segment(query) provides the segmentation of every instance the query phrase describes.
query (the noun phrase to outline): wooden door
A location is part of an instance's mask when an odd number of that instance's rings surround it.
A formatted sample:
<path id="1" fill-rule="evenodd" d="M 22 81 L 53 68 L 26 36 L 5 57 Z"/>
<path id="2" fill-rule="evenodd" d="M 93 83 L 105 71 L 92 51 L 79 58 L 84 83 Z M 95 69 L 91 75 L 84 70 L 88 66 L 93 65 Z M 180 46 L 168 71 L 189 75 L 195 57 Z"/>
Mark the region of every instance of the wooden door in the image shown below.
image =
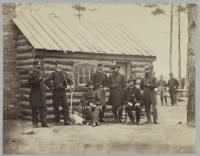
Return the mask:
<path id="1" fill-rule="evenodd" d="M 131 70 L 130 65 L 129 63 L 125 62 L 117 62 L 117 65 L 121 66 L 120 67 L 120 71 L 119 72 L 125 76 L 125 80 L 129 80 L 128 79 L 130 76 L 131 71 L 129 70 Z"/>

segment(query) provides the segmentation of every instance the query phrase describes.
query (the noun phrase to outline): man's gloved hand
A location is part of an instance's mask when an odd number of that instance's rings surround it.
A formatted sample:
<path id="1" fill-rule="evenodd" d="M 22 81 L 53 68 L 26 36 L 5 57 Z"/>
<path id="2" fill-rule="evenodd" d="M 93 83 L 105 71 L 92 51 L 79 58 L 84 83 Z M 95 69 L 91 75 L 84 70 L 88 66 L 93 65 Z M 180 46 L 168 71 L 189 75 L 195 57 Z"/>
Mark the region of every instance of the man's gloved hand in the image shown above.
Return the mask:
<path id="1" fill-rule="evenodd" d="M 137 107 L 141 106 L 140 105 L 140 103 L 138 102 L 134 105 Z"/>
<path id="2" fill-rule="evenodd" d="M 130 106 L 132 106 L 134 105 L 130 102 L 128 102 L 129 107 Z"/>
<path id="3" fill-rule="evenodd" d="M 96 105 L 90 102 L 89 105 L 92 107 L 96 107 Z"/>

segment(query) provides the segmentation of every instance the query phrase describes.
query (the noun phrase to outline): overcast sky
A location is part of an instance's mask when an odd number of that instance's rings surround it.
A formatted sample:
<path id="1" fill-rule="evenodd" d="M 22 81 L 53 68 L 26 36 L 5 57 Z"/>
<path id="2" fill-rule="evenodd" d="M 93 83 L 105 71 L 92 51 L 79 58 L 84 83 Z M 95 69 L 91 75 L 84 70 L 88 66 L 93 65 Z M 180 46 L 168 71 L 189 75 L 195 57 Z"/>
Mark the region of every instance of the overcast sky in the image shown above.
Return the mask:
<path id="1" fill-rule="evenodd" d="M 170 5 L 159 5 L 159 7 L 165 10 L 165 15 L 158 15 L 156 16 L 152 15 L 152 12 L 155 8 L 144 7 L 144 5 L 128 4 L 111 4 L 81 4 L 88 8 L 83 14 L 81 20 L 100 21 L 104 22 L 117 23 L 123 23 L 127 27 L 142 41 L 151 49 L 157 58 L 157 59 L 154 63 L 154 67 L 157 78 L 161 73 L 168 79 L 169 69 L 169 55 L 170 35 L 169 37 L 170 29 Z M 68 16 L 74 18 L 78 17 L 74 15 L 78 13 L 72 8 L 72 4 L 58 4 L 44 4 L 32 5 L 32 11 L 39 11 L 45 14 L 47 13 L 54 12 L 58 15 L 63 16 Z M 185 77 L 186 71 L 187 42 L 187 13 L 181 13 L 181 42 L 182 64 L 182 77 Z M 178 27 L 177 20 L 178 22 L 177 14 L 175 6 L 174 17 L 174 22 L 173 47 L 173 72 L 176 78 L 178 75 Z M 30 11 L 30 7 L 28 8 L 23 5 L 18 8 L 17 10 Z"/>

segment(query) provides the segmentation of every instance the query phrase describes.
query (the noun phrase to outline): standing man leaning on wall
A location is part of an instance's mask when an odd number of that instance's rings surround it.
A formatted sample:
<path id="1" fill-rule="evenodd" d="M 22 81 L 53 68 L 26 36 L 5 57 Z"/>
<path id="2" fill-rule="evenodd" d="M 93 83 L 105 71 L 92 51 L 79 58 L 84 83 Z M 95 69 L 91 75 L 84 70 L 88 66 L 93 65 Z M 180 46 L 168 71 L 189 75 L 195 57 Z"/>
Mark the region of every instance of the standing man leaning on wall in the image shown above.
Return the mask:
<path id="1" fill-rule="evenodd" d="M 56 70 L 50 74 L 44 82 L 48 87 L 49 88 L 53 91 L 53 105 L 54 107 L 55 121 L 57 125 L 60 121 L 60 113 L 59 108 L 60 104 L 62 106 L 62 110 L 64 119 L 64 125 L 69 125 L 69 107 L 67 103 L 67 99 L 65 90 L 67 87 L 67 85 L 69 85 L 71 86 L 73 82 L 70 76 L 62 70 L 62 68 L 63 64 L 59 61 L 57 61 L 55 65 L 56 65 Z M 50 82 L 52 81 L 53 83 Z"/>
<path id="2" fill-rule="evenodd" d="M 98 64 L 96 70 L 96 72 L 92 75 L 91 79 L 94 84 L 94 88 L 95 90 L 99 95 L 100 99 L 100 103 L 102 107 L 101 113 L 100 116 L 100 122 L 104 122 L 103 117 L 104 117 L 104 113 L 106 108 L 106 102 L 105 89 L 107 82 L 107 76 L 104 72 L 103 70 L 103 66 L 102 64 Z"/>

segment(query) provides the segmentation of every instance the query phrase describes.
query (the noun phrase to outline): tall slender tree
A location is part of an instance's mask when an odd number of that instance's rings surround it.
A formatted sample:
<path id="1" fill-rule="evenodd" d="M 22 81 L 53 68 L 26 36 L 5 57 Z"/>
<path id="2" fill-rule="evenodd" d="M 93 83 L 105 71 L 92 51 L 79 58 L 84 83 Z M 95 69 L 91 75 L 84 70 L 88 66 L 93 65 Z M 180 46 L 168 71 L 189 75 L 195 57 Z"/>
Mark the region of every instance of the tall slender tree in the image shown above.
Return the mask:
<path id="1" fill-rule="evenodd" d="M 173 8 L 174 8 L 173 4 L 171 4 L 171 8 L 170 23 L 170 42 L 169 57 L 169 72 L 172 73 L 172 55 L 173 41 Z"/>
<path id="2" fill-rule="evenodd" d="M 195 54 L 197 51 L 197 46 L 196 48 L 197 42 L 197 5 L 195 4 L 188 4 L 187 9 L 188 7 L 188 44 L 187 63 L 187 75 L 188 93 L 187 112 L 187 123 L 190 125 L 195 125 Z"/>

